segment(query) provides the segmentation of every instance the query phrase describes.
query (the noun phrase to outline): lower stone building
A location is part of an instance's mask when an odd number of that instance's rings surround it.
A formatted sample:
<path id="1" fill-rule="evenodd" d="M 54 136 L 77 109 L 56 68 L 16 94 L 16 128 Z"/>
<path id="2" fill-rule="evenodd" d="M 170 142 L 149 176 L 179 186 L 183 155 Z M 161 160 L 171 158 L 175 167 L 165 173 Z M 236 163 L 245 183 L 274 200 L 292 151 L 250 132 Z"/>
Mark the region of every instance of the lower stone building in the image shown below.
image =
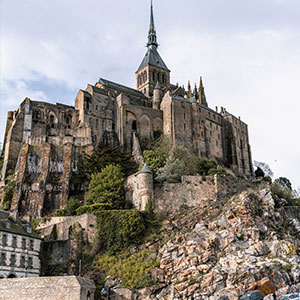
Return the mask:
<path id="1" fill-rule="evenodd" d="M 35 233 L 33 231 L 30 225 L 22 223 L 16 215 L 0 209 L 0 278 L 32 277 L 37 277 L 40 273 L 40 261 L 39 257 L 41 241 L 40 237 Z"/>
<path id="2" fill-rule="evenodd" d="M 27 278 L 6 279 L 0 280 L 0 300 L 14 300 L 18 299 L 23 300 L 94 300 L 95 286 L 94 282 L 85 278 L 73 276 L 63 276 L 59 277 L 49 277 Z"/>

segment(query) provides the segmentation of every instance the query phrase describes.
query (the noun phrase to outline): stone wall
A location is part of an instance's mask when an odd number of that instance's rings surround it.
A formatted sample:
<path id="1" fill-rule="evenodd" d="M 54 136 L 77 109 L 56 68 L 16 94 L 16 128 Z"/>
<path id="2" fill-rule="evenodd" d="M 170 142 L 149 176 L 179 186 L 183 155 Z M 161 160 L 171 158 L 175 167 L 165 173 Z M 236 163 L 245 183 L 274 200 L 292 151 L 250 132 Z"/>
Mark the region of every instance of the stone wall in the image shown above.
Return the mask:
<path id="1" fill-rule="evenodd" d="M 45 238 L 51 234 L 53 230 L 54 224 L 57 231 L 57 236 L 56 240 L 65 241 L 69 239 L 69 230 L 75 223 L 79 223 L 84 230 L 86 236 L 86 240 L 91 243 L 93 242 L 97 232 L 96 223 L 96 217 L 91 214 L 85 214 L 80 216 L 60 217 L 55 217 L 49 218 L 44 221 L 41 221 L 37 228 L 40 232 L 42 237 Z"/>
<path id="2" fill-rule="evenodd" d="M 182 176 L 182 183 L 165 184 L 156 186 L 154 190 L 154 206 L 156 211 L 175 211 L 179 210 L 183 207 L 197 207 L 202 201 L 224 199 L 229 198 L 235 194 L 257 185 L 256 183 L 252 183 L 247 180 L 240 178 L 216 175 L 214 176 Z"/>
<path id="3" fill-rule="evenodd" d="M 0 280 L 0 300 L 14 300 L 18 299 L 27 300 L 94 300 L 95 286 L 94 282 L 88 279 L 74 276 L 64 276 L 60 277 L 44 277 L 28 278 L 6 279 Z"/>

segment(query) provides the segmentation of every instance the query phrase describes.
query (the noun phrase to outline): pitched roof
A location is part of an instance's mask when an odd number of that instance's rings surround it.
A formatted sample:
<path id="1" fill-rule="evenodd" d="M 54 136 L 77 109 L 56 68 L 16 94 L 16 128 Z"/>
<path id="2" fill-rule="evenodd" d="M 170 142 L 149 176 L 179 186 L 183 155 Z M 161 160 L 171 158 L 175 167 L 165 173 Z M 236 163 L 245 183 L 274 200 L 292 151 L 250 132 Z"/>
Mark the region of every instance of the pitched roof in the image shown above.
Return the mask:
<path id="1" fill-rule="evenodd" d="M 110 88 L 117 90 L 117 91 L 130 94 L 134 96 L 146 99 L 148 98 L 141 92 L 135 89 L 119 84 L 102 78 L 100 78 L 98 82 Z"/>
<path id="2" fill-rule="evenodd" d="M 23 223 L 22 223 L 20 219 L 17 218 L 15 221 L 11 216 L 11 213 L 3 210 L 0 210 L 0 231 L 15 234 L 32 237 L 32 238 L 41 239 L 33 230 L 31 233 L 26 231 L 25 227 L 31 225 Z"/>
<path id="3" fill-rule="evenodd" d="M 150 45 L 152 46 L 149 46 L 146 54 L 144 58 L 137 71 L 138 71 L 144 68 L 145 66 L 150 65 L 157 67 L 158 67 L 165 70 L 170 71 L 162 59 L 157 50 L 157 48 L 158 47 Z"/>

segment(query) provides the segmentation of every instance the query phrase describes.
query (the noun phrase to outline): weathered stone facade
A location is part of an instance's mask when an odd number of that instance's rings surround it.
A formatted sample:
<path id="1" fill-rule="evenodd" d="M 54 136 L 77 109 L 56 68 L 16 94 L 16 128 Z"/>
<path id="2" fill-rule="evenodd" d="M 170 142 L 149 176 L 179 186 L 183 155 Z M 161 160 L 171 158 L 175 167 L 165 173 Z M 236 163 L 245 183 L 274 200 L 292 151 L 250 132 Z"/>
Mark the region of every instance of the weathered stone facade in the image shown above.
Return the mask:
<path id="1" fill-rule="evenodd" d="M 28 278 L 6 279 L 0 280 L 0 300 L 13 300 L 17 299 L 30 300 L 80 300 L 94 300 L 95 286 L 94 282 L 85 278 L 73 276 L 63 276 L 59 277 L 44 277 Z"/>
<path id="2" fill-rule="evenodd" d="M 35 233 L 33 231 L 30 225 L 26 223 L 22 223 L 20 219 L 14 213 L 10 213 L 6 211 L 0 210 L 0 279 L 4 278 L 27 277 L 36 277 L 40 275 L 40 257 L 39 259 L 41 241 L 40 237 Z"/>
<path id="3" fill-rule="evenodd" d="M 57 209 L 65 207 L 66 199 L 82 190 L 80 182 L 74 183 L 71 178 L 76 174 L 80 153 L 89 153 L 100 143 L 107 145 L 120 145 L 124 150 L 131 151 L 138 149 L 161 134 L 168 135 L 173 145 L 182 144 L 201 157 L 214 160 L 239 174 L 252 175 L 251 155 L 247 125 L 222 108 L 219 112 L 208 107 L 202 81 L 193 91 L 189 83 L 188 89 L 170 83 L 170 71 L 158 53 L 158 46 L 153 17 L 153 11 L 151 6 L 151 20 L 147 46 L 148 50 L 136 73 L 137 90 L 100 78 L 95 85 L 88 85 L 86 89 L 78 91 L 74 107 L 57 103 L 57 105 L 25 99 L 16 111 L 8 113 L 4 147 L 4 165 L 2 171 L 2 182 L 10 174 L 17 173 L 16 186 L 11 208 L 18 211 L 23 216 L 37 217 L 54 213 Z M 141 156 L 135 153 L 137 162 L 142 162 Z"/>

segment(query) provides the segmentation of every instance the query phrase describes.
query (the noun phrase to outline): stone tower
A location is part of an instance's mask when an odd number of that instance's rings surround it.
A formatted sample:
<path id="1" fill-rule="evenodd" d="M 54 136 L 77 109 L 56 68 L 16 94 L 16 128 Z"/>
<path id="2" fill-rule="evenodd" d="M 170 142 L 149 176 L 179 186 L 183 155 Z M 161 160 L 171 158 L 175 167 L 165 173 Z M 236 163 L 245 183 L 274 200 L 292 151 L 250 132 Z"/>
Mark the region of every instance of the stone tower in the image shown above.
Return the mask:
<path id="1" fill-rule="evenodd" d="M 148 49 L 147 52 L 138 69 L 136 72 L 136 76 L 137 90 L 141 91 L 144 95 L 148 97 L 152 97 L 154 88 L 157 82 L 159 82 L 162 89 L 163 90 L 167 89 L 170 85 L 170 70 L 169 70 L 159 54 L 157 50 L 158 46 L 155 26 L 154 23 L 153 6 L 151 0 L 150 22 L 150 26 L 148 34 L 148 41 L 147 45 Z"/>
<path id="2" fill-rule="evenodd" d="M 145 210 L 147 203 L 153 199 L 153 175 L 151 171 L 147 166 L 145 163 L 143 167 L 141 170 L 138 174 L 137 176 L 138 188 L 138 203 L 135 204 L 138 209 L 141 210 Z"/>

